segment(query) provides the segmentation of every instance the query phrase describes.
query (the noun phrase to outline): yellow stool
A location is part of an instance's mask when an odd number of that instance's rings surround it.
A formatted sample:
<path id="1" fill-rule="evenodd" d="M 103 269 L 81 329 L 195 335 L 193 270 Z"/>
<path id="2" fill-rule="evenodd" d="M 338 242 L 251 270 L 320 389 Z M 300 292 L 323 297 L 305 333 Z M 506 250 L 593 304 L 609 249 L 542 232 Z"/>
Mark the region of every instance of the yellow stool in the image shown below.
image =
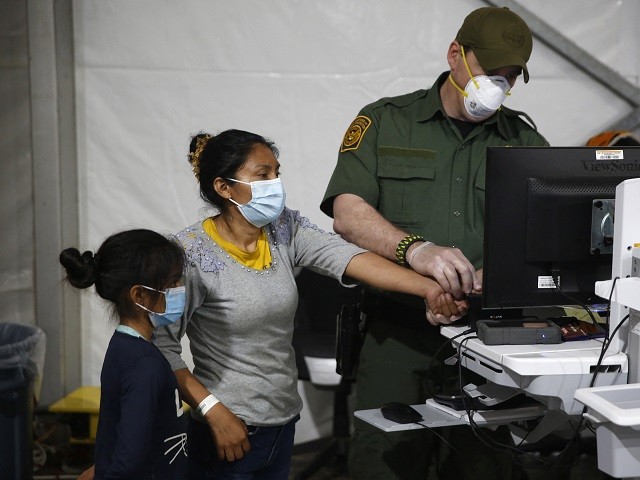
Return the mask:
<path id="1" fill-rule="evenodd" d="M 71 427 L 71 443 L 95 443 L 98 422 L 98 418 L 100 403 L 100 386 L 84 386 L 78 388 L 50 405 L 48 409 L 51 413 L 70 414 L 77 418 L 85 428 L 75 428 Z M 181 402 L 186 414 L 189 410 L 189 405 L 185 402 Z M 86 427 L 86 420 L 88 417 L 88 430 Z M 88 431 L 88 436 L 83 433 Z"/>
<path id="2" fill-rule="evenodd" d="M 74 432 L 72 427 L 71 438 L 71 443 L 95 443 L 100 402 L 100 387 L 96 386 L 84 386 L 78 388 L 50 405 L 48 411 L 56 413 L 76 415 L 88 418 L 88 436 L 80 435 L 76 436 L 79 432 Z"/>

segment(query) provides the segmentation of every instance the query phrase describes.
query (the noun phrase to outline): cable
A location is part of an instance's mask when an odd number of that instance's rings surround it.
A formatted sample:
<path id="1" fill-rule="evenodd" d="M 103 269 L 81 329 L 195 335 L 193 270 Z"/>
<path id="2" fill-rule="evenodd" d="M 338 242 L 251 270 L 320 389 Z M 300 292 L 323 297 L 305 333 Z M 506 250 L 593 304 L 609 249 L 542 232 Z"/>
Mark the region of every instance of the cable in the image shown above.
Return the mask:
<path id="1" fill-rule="evenodd" d="M 606 321 L 607 329 L 603 329 L 598 323 L 595 318 L 592 311 L 582 302 L 565 293 L 561 288 L 558 281 L 559 273 L 557 269 L 553 268 L 551 274 L 556 289 L 565 297 L 579 305 L 587 312 L 591 319 L 594 326 L 604 333 L 604 337 L 600 355 L 595 367 L 589 387 L 593 387 L 597 376 L 600 370 L 604 356 L 611 339 L 625 319 L 623 319 L 612 334 L 608 332 L 611 301 L 618 277 L 614 278 L 608 302 Z M 566 445 L 556 458 L 560 458 L 568 449 L 571 444 L 579 440 L 579 434 L 585 419 L 584 415 L 587 411 L 586 404 L 582 409 L 577 427 L 574 430 L 574 434 L 569 440 Z"/>
<path id="2" fill-rule="evenodd" d="M 433 362 L 437 359 L 438 355 L 445 347 L 450 345 L 453 340 L 473 332 L 474 331 L 470 328 L 444 341 L 433 354 L 426 368 L 427 372 L 431 369 Z M 448 441 L 433 428 L 420 422 L 414 422 L 414 424 L 429 430 L 440 439 L 457 455 L 462 459 L 466 457 L 459 451 Z M 427 381 L 426 388 L 429 395 L 431 398 L 434 394 L 431 390 L 431 385 Z"/>
<path id="3" fill-rule="evenodd" d="M 460 452 L 449 442 L 441 435 L 437 433 L 435 429 L 427 425 L 425 425 L 421 422 L 414 422 L 414 424 L 427 429 L 429 430 L 444 442 L 445 444 L 449 446 L 456 455 L 459 455 L 462 460 L 466 457 Z"/>
<path id="4" fill-rule="evenodd" d="M 603 355 L 609 347 L 612 341 L 613 336 L 617 333 L 621 326 L 630 318 L 630 314 L 626 314 L 621 320 L 612 333 L 612 335 L 610 339 L 606 342 L 606 346 L 605 347 L 603 343 L 604 348 L 603 351 Z"/>
<path id="5" fill-rule="evenodd" d="M 598 374 L 604 358 L 605 354 L 611 343 L 616 334 L 620 328 L 629 317 L 628 313 L 619 323 L 616 327 L 613 332 L 608 332 L 603 341 L 600 355 L 597 361 L 593 374 L 592 379 L 589 386 L 592 387 L 595 385 L 595 381 Z M 615 277 L 613 281 L 612 287 L 609 298 L 609 306 L 607 310 L 607 316 L 606 320 L 608 326 L 609 324 L 609 314 L 610 310 L 611 302 L 616 285 L 616 283 L 619 277 Z M 584 410 L 583 408 L 583 413 L 586 412 L 586 406 Z"/>
<path id="6" fill-rule="evenodd" d="M 472 410 L 465 401 L 463 402 L 470 426 L 475 436 L 484 444 L 491 449 L 504 452 L 510 455 L 513 461 L 518 464 L 523 465 L 517 455 L 523 455 L 530 458 L 543 465 L 550 465 L 562 457 L 569 447 L 577 437 L 577 433 L 580 429 L 574 430 L 574 434 L 562 451 L 554 458 L 550 461 L 544 460 L 529 452 L 526 452 L 520 449 L 526 438 L 532 432 L 530 431 L 523 437 L 518 445 L 510 445 L 499 442 L 489 436 L 475 421 L 473 417 L 476 410 Z M 461 341 L 458 345 L 458 354 L 459 360 L 458 364 L 459 374 L 459 389 L 462 396 L 468 396 L 464 390 L 462 383 L 462 365 L 461 357 L 463 344 L 467 341 L 479 337 L 475 336 L 469 336 Z M 581 423 L 583 418 L 581 415 Z"/>
<path id="7" fill-rule="evenodd" d="M 525 435 L 518 445 L 514 446 L 501 443 L 487 435 L 475 421 L 473 417 L 475 412 L 464 400 L 465 396 L 470 398 L 464 390 L 462 374 L 462 348 L 465 342 L 478 337 L 474 335 L 464 338 L 458 345 L 457 351 L 458 363 L 458 376 L 459 388 L 469 423 L 476 438 L 491 449 L 510 453 L 514 462 L 521 463 L 516 455 L 525 455 L 544 465 L 549 465 L 563 457 L 570 447 L 579 441 L 581 429 L 585 421 L 584 414 L 587 410 L 587 406 L 583 407 L 578 423 L 575 427 L 569 420 L 569 424 L 573 430 L 573 434 L 564 447 L 551 461 L 546 461 L 528 452 L 524 452 L 519 448 L 524 442 L 530 431 Z M 629 315 L 625 316 L 610 334 L 598 324 L 591 310 L 582 302 L 565 293 L 559 286 L 557 271 L 552 277 L 556 288 L 562 295 L 579 305 L 586 311 L 591 318 L 593 325 L 605 334 L 600 355 L 592 377 L 590 386 L 594 385 L 606 352 L 617 332 L 629 317 Z M 608 304 L 606 320 L 607 327 L 609 323 L 611 301 L 618 277 L 613 282 Z M 471 331 L 468 330 L 451 338 L 449 342 Z M 446 342 L 438 349 L 434 358 L 446 344 Z M 588 424 L 586 428 L 593 429 Z"/>
<path id="8" fill-rule="evenodd" d="M 605 336 L 605 340 L 609 338 L 609 333 L 608 331 L 610 327 L 610 312 L 612 299 L 616 284 L 617 280 L 621 277 L 614 277 L 613 282 L 610 294 L 608 299 L 607 310 L 607 314 L 605 319 L 605 323 L 607 327 L 607 335 Z"/>
<path id="9" fill-rule="evenodd" d="M 594 315 L 590 308 L 583 302 L 569 295 L 563 291 L 559 284 L 558 277 L 559 279 L 559 272 L 556 268 L 552 268 L 551 272 L 551 276 L 555 287 L 564 297 L 568 299 L 575 304 L 580 305 L 587 313 L 590 317 L 593 325 L 602 333 L 604 333 L 606 339 L 607 332 L 600 326 L 596 320 Z"/>
<path id="10" fill-rule="evenodd" d="M 607 314 L 605 321 L 607 328 L 604 332 L 605 334 L 602 345 L 601 352 L 595 367 L 589 387 L 593 387 L 600 371 L 605 354 L 617 332 L 629 317 L 629 313 L 623 318 L 612 332 L 609 332 L 611 303 L 616 284 L 619 277 L 614 277 L 611 291 L 608 299 Z M 589 408 L 585 405 L 582 410 L 578 424 L 575 429 L 574 434 L 565 447 L 556 458 L 562 456 L 573 442 L 579 440 L 579 434 L 585 421 L 584 415 Z M 599 327 L 595 321 L 595 319 L 590 309 L 580 302 L 578 303 L 587 310 L 595 325 Z M 562 291 L 557 283 L 554 275 L 552 275 L 556 288 L 566 297 L 576 301 Z M 586 428 L 593 431 L 591 426 L 587 423 Z"/>
<path id="11" fill-rule="evenodd" d="M 602 329 L 605 334 L 603 341 L 601 352 L 593 372 L 592 378 L 589 386 L 593 387 L 602 364 L 606 352 L 610 345 L 612 340 L 619 329 L 629 317 L 628 313 L 616 327 L 612 333 L 607 330 Z M 556 459 L 561 457 L 568 449 L 573 442 L 579 441 L 579 436 L 582 426 L 585 421 L 584 415 L 588 408 L 585 404 L 582 409 L 577 427 L 574 429 L 574 433 L 560 453 L 556 457 Z M 591 311 L 586 305 L 567 295 L 562 291 L 557 282 L 556 276 L 552 274 L 552 277 L 557 289 L 566 297 L 573 301 L 577 301 L 590 315 L 594 324 L 600 328 L 595 319 Z M 606 325 L 609 326 L 609 319 L 611 302 L 617 281 L 619 277 L 615 277 L 613 281 L 612 287 L 608 301 L 607 315 L 606 320 Z M 590 430 L 592 429 L 587 425 Z"/>
<path id="12" fill-rule="evenodd" d="M 544 464 L 549 463 L 528 452 L 524 452 L 518 448 L 525 442 L 527 437 L 532 431 L 527 432 L 518 445 L 514 446 L 501 443 L 487 435 L 477 423 L 473 419 L 474 412 L 468 407 L 468 403 L 463 400 L 469 424 L 476 437 L 484 444 L 491 449 L 510 453 L 513 461 L 518 464 L 522 465 L 516 454 L 521 455 L 525 455 L 540 463 Z M 460 393 L 463 398 L 467 397 L 471 398 L 464 390 L 462 383 L 462 354 L 461 349 L 464 343 L 469 340 L 478 338 L 478 335 L 471 335 L 462 340 L 458 345 L 457 351 L 458 363 L 458 377 Z M 472 333 L 473 329 L 468 329 L 446 340 L 434 353 L 426 369 L 429 370 L 433 362 L 441 351 L 454 340 L 461 337 Z M 444 437 L 428 426 L 416 421 L 417 425 L 430 430 L 446 444 L 450 447 L 455 454 L 462 456 L 462 454 L 451 445 Z M 427 383 L 427 389 L 432 397 L 434 392 L 431 392 Z M 525 318 L 539 318 L 535 316 L 528 316 Z"/>
<path id="13" fill-rule="evenodd" d="M 463 402 L 471 428 L 474 434 L 481 442 L 490 448 L 497 450 L 507 451 L 516 449 L 512 446 L 498 442 L 487 435 L 482 431 L 480 427 L 473 418 L 475 410 L 472 410 L 468 402 Z M 459 385 L 460 395 L 464 398 L 469 396 L 464 390 L 462 374 L 462 361 L 461 359 L 463 343 L 465 342 L 479 337 L 475 334 L 474 336 L 470 336 L 462 340 L 458 345 L 458 354 L 459 360 L 458 364 L 459 376 Z"/>
<path id="14" fill-rule="evenodd" d="M 427 363 L 426 371 L 429 372 L 431 368 L 433 363 L 436 359 L 438 355 L 445 347 L 450 345 L 456 339 L 465 335 L 467 335 L 473 332 L 473 329 L 470 328 L 450 338 L 445 340 L 437 349 L 432 356 L 428 364 Z M 426 385 L 427 395 L 428 393 L 429 397 L 433 397 L 434 393 L 431 389 L 430 383 L 427 380 Z"/>

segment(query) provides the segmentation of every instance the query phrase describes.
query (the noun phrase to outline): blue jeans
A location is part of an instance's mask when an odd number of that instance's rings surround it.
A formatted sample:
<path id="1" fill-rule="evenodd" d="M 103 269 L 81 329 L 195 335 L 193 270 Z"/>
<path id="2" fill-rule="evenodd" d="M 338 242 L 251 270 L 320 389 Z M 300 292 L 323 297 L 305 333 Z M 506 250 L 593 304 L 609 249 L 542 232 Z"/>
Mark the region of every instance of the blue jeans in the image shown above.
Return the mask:
<path id="1" fill-rule="evenodd" d="M 192 419 L 189 422 L 187 446 L 188 458 L 188 472 L 187 479 L 192 480 L 287 480 L 290 468 L 295 429 L 295 424 L 299 418 L 299 414 L 285 425 L 272 427 L 262 427 L 248 426 L 251 449 L 242 459 L 231 462 L 218 459 L 216 447 L 209 429 L 207 425 Z"/>

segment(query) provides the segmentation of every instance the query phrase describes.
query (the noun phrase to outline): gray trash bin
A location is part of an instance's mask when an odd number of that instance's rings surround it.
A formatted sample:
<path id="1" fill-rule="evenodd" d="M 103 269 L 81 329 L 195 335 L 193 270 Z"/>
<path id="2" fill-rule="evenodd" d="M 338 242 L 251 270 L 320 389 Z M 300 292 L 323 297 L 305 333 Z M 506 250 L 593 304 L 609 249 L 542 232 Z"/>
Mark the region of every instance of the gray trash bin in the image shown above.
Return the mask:
<path id="1" fill-rule="evenodd" d="M 33 432 L 32 427 L 34 396 L 39 387 L 44 360 L 45 344 L 45 333 L 39 328 L 32 325 L 0 322 L 0 478 L 10 480 L 21 480 L 33 478 Z"/>

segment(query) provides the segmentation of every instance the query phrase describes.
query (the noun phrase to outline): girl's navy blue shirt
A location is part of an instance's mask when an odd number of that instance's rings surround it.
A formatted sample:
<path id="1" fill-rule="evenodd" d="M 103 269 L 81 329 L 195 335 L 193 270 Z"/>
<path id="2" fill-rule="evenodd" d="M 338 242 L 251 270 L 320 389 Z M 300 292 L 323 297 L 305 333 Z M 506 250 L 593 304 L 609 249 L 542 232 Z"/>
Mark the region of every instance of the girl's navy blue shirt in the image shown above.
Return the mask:
<path id="1" fill-rule="evenodd" d="M 110 341 L 105 357 L 101 373 L 101 399 L 95 451 L 95 480 L 134 479 L 164 479 L 169 480 L 182 479 L 186 471 L 186 416 L 183 411 L 176 378 L 167 360 L 156 346 L 140 337 L 136 337 L 116 331 Z"/>

